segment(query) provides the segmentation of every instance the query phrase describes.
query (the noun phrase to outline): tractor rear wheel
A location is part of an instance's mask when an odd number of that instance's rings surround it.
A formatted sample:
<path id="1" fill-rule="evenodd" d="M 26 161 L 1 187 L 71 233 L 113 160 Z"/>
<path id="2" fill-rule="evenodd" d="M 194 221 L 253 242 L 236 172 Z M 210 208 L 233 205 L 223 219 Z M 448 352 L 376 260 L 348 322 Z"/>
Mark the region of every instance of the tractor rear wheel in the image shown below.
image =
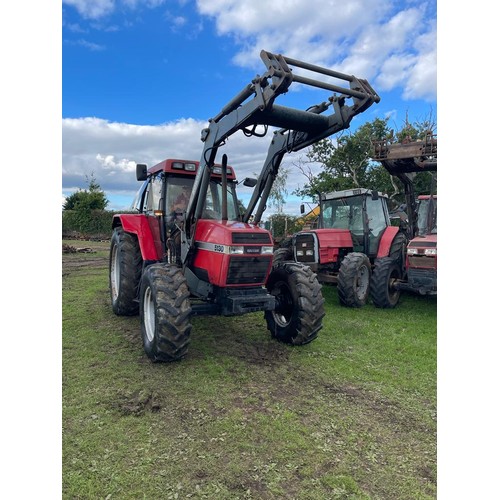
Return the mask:
<path id="1" fill-rule="evenodd" d="M 393 259 L 389 257 L 385 257 L 376 260 L 375 263 L 371 283 L 370 294 L 374 305 L 379 308 L 394 308 L 398 303 L 400 296 L 400 291 L 394 287 L 394 282 L 402 277 L 401 267 L 397 259 Z"/>
<path id="2" fill-rule="evenodd" d="M 347 307 L 354 307 L 358 308 L 365 305 L 369 297 L 371 273 L 371 264 L 368 257 L 364 254 L 360 252 L 351 252 L 345 256 L 340 266 L 337 285 L 340 304 Z"/>
<path id="3" fill-rule="evenodd" d="M 120 227 L 116 227 L 112 235 L 109 262 L 109 285 L 113 312 L 118 315 L 137 315 L 139 311 L 138 294 L 142 269 L 142 257 L 139 245 L 135 235 L 126 232 Z"/>
<path id="4" fill-rule="evenodd" d="M 281 262 L 274 267 L 268 279 L 266 286 L 270 294 L 274 296 L 276 301 L 276 306 L 274 310 L 264 312 L 268 328 L 274 338 L 287 344 L 298 345 L 307 344 L 316 338 L 322 326 L 322 319 L 325 314 L 323 305 L 324 301 L 319 283 L 316 276 L 308 266 L 293 262 Z"/>
<path id="5" fill-rule="evenodd" d="M 405 248 L 407 244 L 407 239 L 403 232 L 398 232 L 395 236 L 390 248 L 389 253 L 389 257 L 396 261 L 398 264 L 403 265 L 404 261 Z"/>
<path id="6" fill-rule="evenodd" d="M 146 268 L 141 282 L 140 305 L 141 331 L 144 349 L 148 357 L 155 362 L 167 362 L 179 360 L 187 353 L 191 330 L 190 316 L 191 316 L 190 296 L 185 277 L 180 269 L 174 265 L 164 264 L 152 264 Z"/>

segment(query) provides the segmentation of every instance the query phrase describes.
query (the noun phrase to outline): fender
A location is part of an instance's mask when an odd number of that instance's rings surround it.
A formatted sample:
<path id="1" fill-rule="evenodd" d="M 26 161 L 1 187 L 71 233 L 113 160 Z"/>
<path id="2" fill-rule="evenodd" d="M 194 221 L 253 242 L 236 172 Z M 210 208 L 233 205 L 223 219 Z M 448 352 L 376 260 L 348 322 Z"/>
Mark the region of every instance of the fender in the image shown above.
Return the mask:
<path id="1" fill-rule="evenodd" d="M 378 249 L 377 258 L 385 257 L 389 255 L 391 245 L 396 235 L 399 231 L 399 227 L 395 226 L 388 226 L 384 231 L 384 233 L 380 241 L 379 247 Z"/>
<path id="2" fill-rule="evenodd" d="M 122 226 L 123 230 L 129 233 L 136 234 L 137 236 L 142 256 L 144 261 L 156 261 L 160 260 L 156 250 L 152 233 L 146 216 L 142 214 L 122 214 L 120 215 L 114 215 L 112 225 L 112 227 Z"/>

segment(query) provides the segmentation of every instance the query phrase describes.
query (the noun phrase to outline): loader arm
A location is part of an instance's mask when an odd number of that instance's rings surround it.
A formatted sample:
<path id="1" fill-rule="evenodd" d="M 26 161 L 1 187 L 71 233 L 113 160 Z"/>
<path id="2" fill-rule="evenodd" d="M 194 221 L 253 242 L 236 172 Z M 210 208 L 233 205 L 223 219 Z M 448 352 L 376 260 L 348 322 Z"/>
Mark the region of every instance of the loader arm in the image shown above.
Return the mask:
<path id="1" fill-rule="evenodd" d="M 260 201 L 256 222 L 260 219 L 282 159 L 286 152 L 297 151 L 348 127 L 353 117 L 365 110 L 380 99 L 367 81 L 348 75 L 262 50 L 260 56 L 267 70 L 262 76 L 258 75 L 213 118 L 209 120 L 209 126 L 201 132 L 204 145 L 199 166 L 187 207 L 183 231 L 181 257 L 184 264 L 194 246 L 194 234 L 197 221 L 201 218 L 206 196 L 218 149 L 236 131 L 243 130 L 246 135 L 266 135 L 258 132 L 256 127 L 262 125 L 266 133 L 268 126 L 280 128 L 274 134 L 263 169 L 253 193 L 249 207 L 243 217 L 243 221 L 247 222 L 258 201 Z M 293 82 L 330 91 L 332 95 L 324 102 L 304 110 L 287 107 L 275 104 L 275 99 L 280 95 L 286 93 Z M 324 78 L 314 79 L 292 73 L 289 64 L 307 71 L 348 82 L 350 86 L 344 87 L 326 82 Z M 350 107 L 344 103 L 349 97 L 354 101 Z M 334 111 L 328 115 L 322 114 L 331 107 Z"/>

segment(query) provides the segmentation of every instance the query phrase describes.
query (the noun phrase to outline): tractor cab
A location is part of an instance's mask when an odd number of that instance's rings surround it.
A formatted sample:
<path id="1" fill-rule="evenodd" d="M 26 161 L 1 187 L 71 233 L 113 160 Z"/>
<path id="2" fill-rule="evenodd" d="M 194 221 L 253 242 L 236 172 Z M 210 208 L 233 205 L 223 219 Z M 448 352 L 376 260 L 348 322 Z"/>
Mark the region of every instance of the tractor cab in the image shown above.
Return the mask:
<path id="1" fill-rule="evenodd" d="M 390 225 L 389 213 L 387 206 L 387 195 L 363 188 L 357 188 L 329 193 L 322 197 L 320 226 L 324 229 L 345 229 L 350 231 L 353 242 L 353 251 L 364 253 L 369 256 L 376 256 L 380 241 L 386 227 Z"/>

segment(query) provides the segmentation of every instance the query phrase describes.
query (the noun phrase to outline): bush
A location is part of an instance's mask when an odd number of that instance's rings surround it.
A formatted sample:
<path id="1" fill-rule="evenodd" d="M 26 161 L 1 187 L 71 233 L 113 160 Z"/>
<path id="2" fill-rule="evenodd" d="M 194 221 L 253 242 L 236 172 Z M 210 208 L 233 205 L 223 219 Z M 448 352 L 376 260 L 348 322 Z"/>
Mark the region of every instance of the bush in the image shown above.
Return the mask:
<path id="1" fill-rule="evenodd" d="M 110 238 L 113 217 L 116 212 L 101 210 L 64 210 L 62 213 L 62 231 L 63 237 L 73 236 L 104 239 Z"/>

